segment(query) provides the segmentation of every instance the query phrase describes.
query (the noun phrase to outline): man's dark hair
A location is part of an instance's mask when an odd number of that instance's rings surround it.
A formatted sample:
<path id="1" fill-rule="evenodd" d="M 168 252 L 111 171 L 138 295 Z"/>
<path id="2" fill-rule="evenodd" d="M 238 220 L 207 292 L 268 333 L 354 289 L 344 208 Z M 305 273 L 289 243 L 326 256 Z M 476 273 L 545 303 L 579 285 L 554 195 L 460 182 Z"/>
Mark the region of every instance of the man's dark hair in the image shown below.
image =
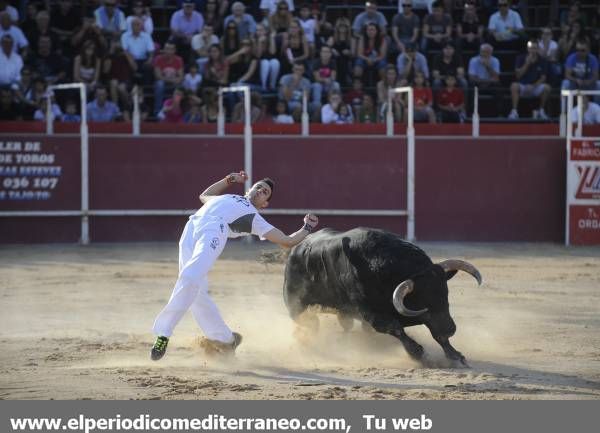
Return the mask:
<path id="1" fill-rule="evenodd" d="M 274 181 L 270 178 L 267 177 L 260 180 L 262 182 L 266 183 L 271 189 L 271 193 L 269 197 L 269 201 L 272 198 L 274 186 Z"/>

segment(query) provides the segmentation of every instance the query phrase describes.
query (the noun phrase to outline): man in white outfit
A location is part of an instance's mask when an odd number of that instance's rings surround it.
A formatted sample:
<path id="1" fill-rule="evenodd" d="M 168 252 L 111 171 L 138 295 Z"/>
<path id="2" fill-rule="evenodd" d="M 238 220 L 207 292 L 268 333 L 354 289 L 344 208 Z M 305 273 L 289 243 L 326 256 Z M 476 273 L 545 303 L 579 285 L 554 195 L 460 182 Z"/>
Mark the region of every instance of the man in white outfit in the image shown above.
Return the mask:
<path id="1" fill-rule="evenodd" d="M 153 330 L 157 338 L 151 352 L 151 359 L 158 360 L 164 356 L 170 338 L 175 327 L 187 310 L 191 309 L 194 318 L 214 351 L 233 353 L 242 340 L 241 335 L 231 331 L 221 316 L 220 312 L 208 293 L 208 272 L 223 250 L 228 238 L 237 237 L 248 234 L 253 234 L 284 247 L 291 247 L 301 242 L 318 224 L 318 217 L 308 213 L 304 218 L 304 227 L 288 236 L 270 224 L 259 214 L 259 210 L 267 207 L 273 191 L 273 181 L 267 178 L 256 182 L 244 196 L 229 194 L 221 195 L 230 185 L 243 182 L 248 179 L 246 173 L 242 171 L 229 175 L 207 188 L 199 197 L 204 205 L 190 218 L 183 231 L 179 244 L 179 275 L 168 303 L 156 318 Z"/>

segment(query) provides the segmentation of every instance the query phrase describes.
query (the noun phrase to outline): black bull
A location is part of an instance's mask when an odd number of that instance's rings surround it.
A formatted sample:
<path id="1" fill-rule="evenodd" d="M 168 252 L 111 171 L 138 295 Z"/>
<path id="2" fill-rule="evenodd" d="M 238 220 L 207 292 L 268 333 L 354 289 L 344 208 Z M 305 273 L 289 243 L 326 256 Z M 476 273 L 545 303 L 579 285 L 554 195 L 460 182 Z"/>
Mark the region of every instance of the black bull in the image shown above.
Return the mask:
<path id="1" fill-rule="evenodd" d="M 466 364 L 465 357 L 450 345 L 449 339 L 457 329 L 449 311 L 447 282 L 459 269 L 470 273 L 481 285 L 481 275 L 473 265 L 461 260 L 447 260 L 435 265 L 424 251 L 392 233 L 375 229 L 357 228 L 346 232 L 324 229 L 312 234 L 292 249 L 287 260 L 283 293 L 286 305 L 292 318 L 300 323 L 302 315 L 308 307 L 315 306 L 336 310 L 342 326 L 347 329 L 354 318 L 370 324 L 377 332 L 389 334 L 399 339 L 411 357 L 422 361 L 424 353 L 423 347 L 405 334 L 404 327 L 426 325 L 435 340 L 441 345 L 447 358 Z M 318 325 L 317 319 L 312 317 L 313 323 Z"/>

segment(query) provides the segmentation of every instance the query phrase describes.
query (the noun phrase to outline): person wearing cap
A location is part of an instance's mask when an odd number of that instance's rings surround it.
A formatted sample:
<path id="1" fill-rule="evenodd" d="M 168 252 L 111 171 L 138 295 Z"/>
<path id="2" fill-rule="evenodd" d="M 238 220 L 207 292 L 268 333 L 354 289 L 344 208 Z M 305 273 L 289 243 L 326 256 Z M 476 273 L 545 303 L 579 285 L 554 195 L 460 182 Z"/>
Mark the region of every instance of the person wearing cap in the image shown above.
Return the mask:
<path id="1" fill-rule="evenodd" d="M 352 25 L 352 31 L 355 38 L 360 38 L 366 25 L 370 23 L 375 23 L 379 28 L 380 32 L 386 35 L 387 27 L 387 20 L 383 14 L 377 10 L 377 2 L 373 0 L 365 2 L 365 10 L 356 16 Z"/>
<path id="2" fill-rule="evenodd" d="M 203 346 L 207 351 L 226 353 L 233 353 L 242 340 L 241 335 L 228 327 L 208 292 L 208 273 L 223 250 L 228 239 L 251 234 L 255 235 L 286 248 L 290 248 L 304 240 L 318 224 L 318 218 L 311 214 L 306 214 L 301 228 L 288 236 L 270 224 L 258 212 L 267 207 L 273 195 L 274 182 L 268 178 L 257 181 L 244 195 L 224 194 L 229 187 L 236 184 L 242 184 L 249 178 L 243 170 L 229 175 L 213 184 L 201 193 L 199 198 L 203 205 L 187 222 L 179 243 L 179 275 L 168 303 L 158 315 L 154 323 L 153 331 L 157 338 L 151 352 L 151 359 L 158 360 L 164 356 L 170 338 L 174 329 L 188 309 L 191 311 L 196 322 L 206 337 Z"/>

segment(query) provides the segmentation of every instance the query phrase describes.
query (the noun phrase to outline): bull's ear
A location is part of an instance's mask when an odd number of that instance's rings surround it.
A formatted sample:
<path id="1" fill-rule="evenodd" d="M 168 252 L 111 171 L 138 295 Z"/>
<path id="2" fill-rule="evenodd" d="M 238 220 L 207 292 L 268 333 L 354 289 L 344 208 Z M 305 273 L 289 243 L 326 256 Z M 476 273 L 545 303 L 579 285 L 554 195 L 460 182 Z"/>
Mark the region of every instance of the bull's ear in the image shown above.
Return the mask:
<path id="1" fill-rule="evenodd" d="M 451 270 L 453 271 L 446 272 L 446 280 L 450 280 L 452 278 L 456 275 L 458 271 L 456 270 Z"/>

